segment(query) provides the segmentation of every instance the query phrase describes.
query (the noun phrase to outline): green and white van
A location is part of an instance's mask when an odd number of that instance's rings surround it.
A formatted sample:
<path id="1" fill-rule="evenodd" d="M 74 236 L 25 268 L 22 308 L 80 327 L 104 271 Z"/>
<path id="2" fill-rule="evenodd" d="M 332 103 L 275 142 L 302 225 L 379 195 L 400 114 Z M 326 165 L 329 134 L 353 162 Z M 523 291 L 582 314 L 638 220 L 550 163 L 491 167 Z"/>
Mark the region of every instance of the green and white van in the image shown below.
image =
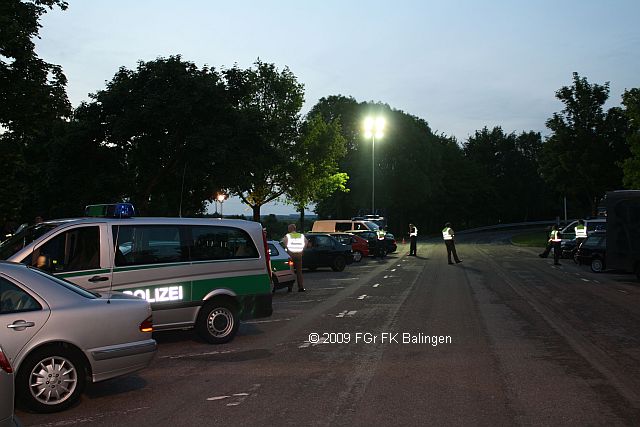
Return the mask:
<path id="1" fill-rule="evenodd" d="M 28 227 L 0 244 L 0 259 L 38 266 L 87 289 L 103 293 L 115 290 L 135 295 L 150 301 L 153 312 L 154 329 L 161 330 L 195 327 L 199 334 L 210 343 L 222 343 L 230 341 L 236 334 L 240 319 L 267 317 L 272 314 L 271 294 L 270 261 L 266 241 L 261 224 L 242 220 L 183 218 L 137 218 L 119 214 L 115 217 L 94 217 L 49 221 Z"/>

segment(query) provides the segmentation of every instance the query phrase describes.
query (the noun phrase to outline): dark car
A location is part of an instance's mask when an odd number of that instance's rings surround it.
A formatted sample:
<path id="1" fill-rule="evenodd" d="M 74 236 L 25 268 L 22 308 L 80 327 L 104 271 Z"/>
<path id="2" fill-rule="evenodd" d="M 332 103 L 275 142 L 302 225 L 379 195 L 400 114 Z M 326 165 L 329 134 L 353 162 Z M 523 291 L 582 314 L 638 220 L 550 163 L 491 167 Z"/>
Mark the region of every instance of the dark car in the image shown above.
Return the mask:
<path id="1" fill-rule="evenodd" d="M 355 262 L 360 262 L 363 257 L 369 257 L 369 245 L 367 240 L 359 236 L 348 233 L 330 233 L 330 235 L 340 242 L 346 245 L 351 245 L 353 254 L 353 258 Z"/>
<path id="2" fill-rule="evenodd" d="M 563 240 L 561 243 L 561 258 L 571 259 L 575 259 L 576 253 L 578 248 L 577 245 L 577 240 L 574 238 L 570 240 Z"/>
<path id="3" fill-rule="evenodd" d="M 357 230 L 349 232 L 365 239 L 369 242 L 370 251 L 370 255 L 375 255 L 376 251 L 371 248 L 377 247 L 377 236 L 375 231 L 363 230 Z M 397 249 L 397 244 L 394 236 L 390 233 L 386 233 L 384 241 L 385 247 L 385 253 L 394 253 Z"/>
<path id="4" fill-rule="evenodd" d="M 320 267 L 329 267 L 334 271 L 343 271 L 345 266 L 353 262 L 353 255 L 351 246 L 340 243 L 333 237 L 328 234 L 316 234 L 306 233 L 305 236 L 309 242 L 303 253 L 303 268 L 314 270 Z"/>
<path id="5" fill-rule="evenodd" d="M 576 261 L 580 264 L 585 264 L 590 265 L 593 272 L 602 272 L 606 267 L 606 233 L 600 232 L 595 232 L 590 235 L 587 238 L 579 247 L 576 254 Z"/>

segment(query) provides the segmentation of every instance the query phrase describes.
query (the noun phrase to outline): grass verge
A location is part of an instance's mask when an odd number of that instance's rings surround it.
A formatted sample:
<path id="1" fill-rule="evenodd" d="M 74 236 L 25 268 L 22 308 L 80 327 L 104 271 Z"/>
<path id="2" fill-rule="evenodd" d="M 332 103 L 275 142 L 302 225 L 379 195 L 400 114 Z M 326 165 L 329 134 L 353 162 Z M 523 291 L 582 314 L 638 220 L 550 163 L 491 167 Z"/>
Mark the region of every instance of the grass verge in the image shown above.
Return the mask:
<path id="1" fill-rule="evenodd" d="M 511 240 L 512 244 L 520 246 L 533 247 L 545 247 L 547 243 L 548 239 L 547 233 L 544 231 L 537 231 L 535 232 L 530 232 L 518 234 L 513 236 Z"/>

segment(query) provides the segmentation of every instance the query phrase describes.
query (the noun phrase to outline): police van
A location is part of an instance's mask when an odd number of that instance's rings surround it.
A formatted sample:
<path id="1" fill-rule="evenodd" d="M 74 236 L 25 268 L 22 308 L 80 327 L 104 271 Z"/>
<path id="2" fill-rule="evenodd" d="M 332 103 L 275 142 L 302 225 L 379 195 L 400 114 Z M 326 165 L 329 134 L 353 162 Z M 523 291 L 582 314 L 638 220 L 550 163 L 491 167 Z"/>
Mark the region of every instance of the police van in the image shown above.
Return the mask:
<path id="1" fill-rule="evenodd" d="M 85 218 L 48 221 L 27 227 L 0 244 L 0 258 L 39 267 L 90 290 L 104 293 L 115 290 L 141 297 L 149 301 L 153 311 L 153 323 L 156 330 L 180 329 L 193 327 L 209 343 L 223 343 L 232 340 L 238 329 L 240 319 L 267 317 L 272 314 L 269 252 L 261 224 L 242 220 L 191 218 L 136 218 L 131 204 L 88 205 Z"/>

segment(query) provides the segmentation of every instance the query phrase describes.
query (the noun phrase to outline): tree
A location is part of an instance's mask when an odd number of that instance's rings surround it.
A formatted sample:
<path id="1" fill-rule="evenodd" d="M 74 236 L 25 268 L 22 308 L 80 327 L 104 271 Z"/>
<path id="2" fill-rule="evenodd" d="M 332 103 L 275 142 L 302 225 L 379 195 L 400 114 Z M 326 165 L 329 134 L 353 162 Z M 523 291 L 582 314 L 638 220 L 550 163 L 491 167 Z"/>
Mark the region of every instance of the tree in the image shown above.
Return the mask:
<path id="1" fill-rule="evenodd" d="M 53 132 L 61 126 L 62 119 L 68 118 L 71 110 L 66 93 L 66 79 L 60 66 L 45 62 L 36 54 L 33 39 L 39 36 L 40 18 L 47 10 L 56 7 L 66 10 L 67 2 L 60 0 L 3 0 L 0 4 L 0 164 L 3 172 L 0 176 L 0 224 L 10 221 L 22 221 L 26 218 L 33 218 L 37 203 L 34 199 L 42 197 L 45 190 L 46 177 L 42 176 L 41 171 L 46 168 L 47 156 L 44 147 L 54 137 Z"/>
<path id="2" fill-rule="evenodd" d="M 80 110 L 96 110 L 81 117 L 93 121 L 86 126 L 100 127 L 104 139 L 99 144 L 115 151 L 120 163 L 119 173 L 125 178 L 121 196 L 130 199 L 144 215 L 191 215 L 203 212 L 206 200 L 211 200 L 216 189 L 231 185 L 240 160 L 234 153 L 236 142 L 237 118 L 228 99 L 224 82 L 216 70 L 205 66 L 201 69 L 177 55 L 148 62 L 139 62 L 135 70 L 121 68 L 103 90 L 92 95 L 92 102 L 81 106 Z"/>
<path id="3" fill-rule="evenodd" d="M 290 176 L 292 152 L 298 139 L 298 129 L 303 98 L 303 86 L 286 66 L 281 72 L 272 64 L 264 63 L 258 59 L 252 68 L 244 70 L 236 66 L 224 72 L 228 92 L 240 120 L 237 129 L 239 141 L 236 152 L 242 159 L 242 173 L 237 175 L 237 179 L 227 188 L 253 209 L 253 221 L 259 221 L 261 206 L 281 196 L 287 189 Z"/>
<path id="4" fill-rule="evenodd" d="M 630 150 L 631 156 L 625 160 L 623 164 L 624 178 L 624 184 L 626 188 L 633 189 L 640 189 L 640 88 L 635 88 L 626 91 L 623 95 L 623 104 L 625 108 L 624 112 L 629 122 L 629 130 L 627 140 Z"/>
<path id="5" fill-rule="evenodd" d="M 296 144 L 290 169 L 290 178 L 288 187 L 286 191 L 288 200 L 293 204 L 300 213 L 300 230 L 304 228 L 304 211 L 309 204 L 324 199 L 336 191 L 348 192 L 346 185 L 348 175 L 338 170 L 338 161 L 346 154 L 345 139 L 341 133 L 341 127 L 338 120 L 325 122 L 321 116 L 317 114 L 309 118 L 303 123 L 300 134 L 300 142 Z"/>
<path id="6" fill-rule="evenodd" d="M 545 124 L 552 132 L 545 143 L 541 155 L 541 171 L 545 180 L 552 185 L 555 190 L 576 200 L 584 207 L 589 207 L 594 213 L 599 198 L 608 190 L 619 188 L 622 182 L 621 161 L 629 156 L 625 140 L 626 128 L 626 120 L 619 108 L 612 108 L 606 112 L 602 109 L 609 96 L 609 82 L 602 85 L 588 83 L 586 78 L 573 73 L 573 86 L 563 87 L 556 92 L 556 96 L 565 106 L 562 112 L 554 114 Z"/>

